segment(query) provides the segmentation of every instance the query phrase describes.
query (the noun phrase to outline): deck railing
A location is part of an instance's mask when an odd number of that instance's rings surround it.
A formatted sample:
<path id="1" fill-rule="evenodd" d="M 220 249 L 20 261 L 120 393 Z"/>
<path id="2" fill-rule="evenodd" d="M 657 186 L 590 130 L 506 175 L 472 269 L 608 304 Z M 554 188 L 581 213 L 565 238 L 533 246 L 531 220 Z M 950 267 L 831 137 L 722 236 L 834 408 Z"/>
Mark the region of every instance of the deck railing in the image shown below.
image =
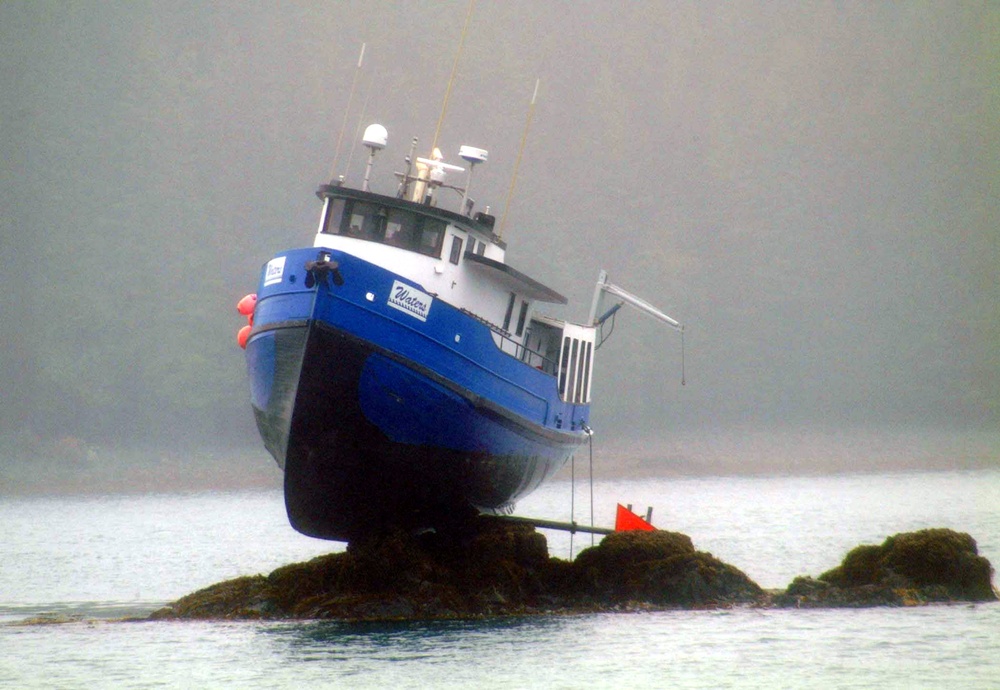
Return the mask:
<path id="1" fill-rule="evenodd" d="M 499 339 L 498 345 L 501 351 L 525 363 L 551 375 L 555 376 L 558 369 L 557 362 L 544 356 L 539 352 L 531 349 L 514 339 L 510 332 L 503 329 L 469 310 L 463 308 L 461 311 L 489 328 L 494 335 Z"/>

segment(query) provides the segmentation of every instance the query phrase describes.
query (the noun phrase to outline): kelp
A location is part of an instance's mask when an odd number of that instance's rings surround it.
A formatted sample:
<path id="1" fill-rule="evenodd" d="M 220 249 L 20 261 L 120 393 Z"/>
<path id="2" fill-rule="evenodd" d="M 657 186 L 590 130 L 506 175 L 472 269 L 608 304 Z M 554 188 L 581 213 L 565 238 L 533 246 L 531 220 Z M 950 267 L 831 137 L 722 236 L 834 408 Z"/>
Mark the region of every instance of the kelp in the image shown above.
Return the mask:
<path id="1" fill-rule="evenodd" d="M 739 569 L 697 549 L 688 535 L 661 530 L 613 533 L 569 562 L 549 556 L 545 538 L 531 526 L 483 517 L 460 533 L 413 535 L 398 531 L 350 545 L 346 551 L 278 568 L 269 574 L 241 577 L 201 589 L 151 614 L 151 619 L 291 619 L 402 620 L 683 608 L 707 608 L 736 606 L 823 607 L 899 606 L 954 601 L 996 601 L 990 561 L 978 555 L 974 538 L 945 528 L 893 535 L 880 545 L 861 545 L 848 552 L 840 565 L 815 578 L 800 575 L 783 591 L 765 591 Z"/>

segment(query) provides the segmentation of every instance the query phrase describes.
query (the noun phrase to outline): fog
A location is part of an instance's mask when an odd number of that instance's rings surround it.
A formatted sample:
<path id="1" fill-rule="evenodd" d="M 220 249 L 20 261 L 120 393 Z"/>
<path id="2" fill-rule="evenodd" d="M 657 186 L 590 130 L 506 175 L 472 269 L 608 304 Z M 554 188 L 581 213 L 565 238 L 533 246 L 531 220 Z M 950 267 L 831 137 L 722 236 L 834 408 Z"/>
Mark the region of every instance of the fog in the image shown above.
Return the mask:
<path id="1" fill-rule="evenodd" d="M 472 197 L 502 214 L 523 135 L 528 135 L 504 229 L 509 263 L 571 298 L 563 317 L 585 318 L 598 269 L 686 324 L 684 387 L 677 334 L 636 312 L 622 312 L 596 363 L 592 420 L 599 438 L 613 447 L 766 431 L 850 434 L 854 429 L 962 435 L 996 432 L 1000 418 L 1000 43 L 1000 7 L 993 3 L 531 2 L 476 3 L 437 144 L 452 163 L 462 143 L 489 149 L 489 162 L 477 168 Z M 359 185 L 365 162 L 356 131 L 372 121 L 388 127 L 390 144 L 376 159 L 373 189 L 391 191 L 414 136 L 424 156 L 434 136 L 468 8 L 463 2 L 192 3 L 66 3 L 0 2 L 0 309 L 2 336 L 0 431 L 6 464 L 16 455 L 86 456 L 106 447 L 189 448 L 252 446 L 266 464 L 253 424 L 234 303 L 256 287 L 260 266 L 276 251 L 311 242 L 319 210 L 314 187 L 338 174 Z M 526 129 L 536 78 L 539 96 Z"/>

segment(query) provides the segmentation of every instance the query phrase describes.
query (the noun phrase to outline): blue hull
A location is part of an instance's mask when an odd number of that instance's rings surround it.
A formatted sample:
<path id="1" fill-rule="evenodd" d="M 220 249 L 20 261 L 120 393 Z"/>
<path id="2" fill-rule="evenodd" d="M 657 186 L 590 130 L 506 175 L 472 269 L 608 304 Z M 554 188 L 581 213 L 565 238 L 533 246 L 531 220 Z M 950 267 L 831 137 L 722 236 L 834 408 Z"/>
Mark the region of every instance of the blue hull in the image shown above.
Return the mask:
<path id="1" fill-rule="evenodd" d="M 406 528 L 444 527 L 474 511 L 505 512 L 563 465 L 584 440 L 588 406 L 565 403 L 559 398 L 555 378 L 500 351 L 488 326 L 438 299 L 419 319 L 386 301 L 399 276 L 346 254 L 310 248 L 285 252 L 286 273 L 281 283 L 259 287 L 254 329 L 246 346 L 253 408 L 264 444 L 284 470 L 286 507 L 292 526 L 306 535 L 346 541 L 396 526 Z M 304 268 L 322 253 L 338 264 L 336 275 Z"/>

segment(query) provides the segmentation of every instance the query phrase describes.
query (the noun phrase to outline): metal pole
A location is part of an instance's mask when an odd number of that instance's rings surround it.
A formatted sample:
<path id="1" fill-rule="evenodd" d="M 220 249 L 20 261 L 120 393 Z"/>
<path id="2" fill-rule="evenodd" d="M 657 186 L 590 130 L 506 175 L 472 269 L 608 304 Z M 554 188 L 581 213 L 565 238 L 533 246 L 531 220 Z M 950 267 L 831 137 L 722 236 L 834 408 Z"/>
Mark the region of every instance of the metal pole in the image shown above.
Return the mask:
<path id="1" fill-rule="evenodd" d="M 376 150 L 374 147 L 371 146 L 362 187 L 362 191 L 369 191 L 369 182 Z"/>
<path id="2" fill-rule="evenodd" d="M 612 534 L 616 531 L 612 528 L 608 528 L 580 525 L 574 521 L 569 523 L 556 521 L 516 516 L 498 516 L 498 519 L 514 523 L 531 525 L 538 528 L 553 529 L 567 531 L 574 535 L 577 532 L 604 535 Z"/>
<path id="3" fill-rule="evenodd" d="M 589 316 L 587 324 L 589 326 L 594 326 L 596 319 L 598 306 L 600 302 L 601 294 L 607 282 L 607 273 L 604 269 L 600 269 L 593 297 Z"/>

